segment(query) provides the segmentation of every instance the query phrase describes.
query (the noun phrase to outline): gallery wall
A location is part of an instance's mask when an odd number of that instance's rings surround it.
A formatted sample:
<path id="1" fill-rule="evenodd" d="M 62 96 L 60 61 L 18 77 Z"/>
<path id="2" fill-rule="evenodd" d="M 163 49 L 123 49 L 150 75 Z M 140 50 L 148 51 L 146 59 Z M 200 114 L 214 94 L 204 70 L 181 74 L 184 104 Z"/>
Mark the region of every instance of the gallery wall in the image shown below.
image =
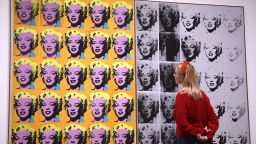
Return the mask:
<path id="1" fill-rule="evenodd" d="M 256 130 L 253 129 L 256 125 L 254 121 L 256 117 L 256 113 L 251 110 L 255 109 L 254 103 L 256 100 L 255 95 L 253 90 L 254 82 L 256 81 L 256 77 L 254 74 L 256 73 L 256 69 L 254 66 L 256 59 L 254 55 L 256 51 L 254 47 L 254 39 L 256 36 L 256 27 L 255 29 L 256 22 L 253 15 L 256 11 L 253 6 L 256 5 L 256 1 L 250 0 L 245 1 L 239 0 L 235 1 L 229 0 L 223 1 L 219 0 L 212 1 L 214 0 L 177 0 L 168 2 L 178 2 L 204 4 L 230 5 L 239 6 L 244 6 L 245 13 L 244 18 L 245 16 L 245 38 L 246 50 L 247 72 L 248 94 L 250 126 L 251 143 L 256 143 L 256 137 L 253 135 L 256 135 Z M 1 69 L 0 74 L 1 74 L 0 81 L 0 94 L 1 98 L 0 105 L 1 109 L 0 113 L 1 119 L 0 129 L 1 129 L 0 135 L 1 135 L 0 139 L 1 143 L 7 143 L 8 137 L 8 124 L 9 92 L 9 72 L 10 64 L 9 66 L 10 56 L 10 38 L 9 40 L 10 34 L 10 7 L 7 6 L 11 3 L 7 0 L 1 0 L 2 5 L 0 6 L 1 12 L 1 21 L 0 25 L 1 31 L 1 48 L 2 52 L 0 54 Z"/>

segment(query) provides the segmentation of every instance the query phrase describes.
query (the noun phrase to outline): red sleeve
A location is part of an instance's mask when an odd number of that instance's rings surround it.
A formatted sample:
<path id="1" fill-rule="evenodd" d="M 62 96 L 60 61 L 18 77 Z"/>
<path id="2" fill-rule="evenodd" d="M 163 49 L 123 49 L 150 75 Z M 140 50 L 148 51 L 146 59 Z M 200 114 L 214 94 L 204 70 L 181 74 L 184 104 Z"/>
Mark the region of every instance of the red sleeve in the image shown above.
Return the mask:
<path id="1" fill-rule="evenodd" d="M 183 131 L 184 132 L 196 138 L 197 133 L 198 134 L 202 134 L 202 135 L 206 133 L 206 130 L 203 128 L 196 127 L 189 123 L 187 117 L 187 109 L 186 105 L 187 101 L 187 94 L 182 94 L 178 93 L 176 97 L 175 114 L 175 118 L 177 125 L 181 127 Z"/>
<path id="2" fill-rule="evenodd" d="M 213 141 L 212 140 L 215 134 L 218 129 L 219 125 L 219 123 L 217 115 L 216 115 L 214 110 L 213 109 L 213 108 L 210 103 L 209 99 L 207 97 L 208 103 L 208 122 L 207 127 L 212 130 L 212 131 L 208 133 L 207 138 L 208 136 L 209 141 Z"/>

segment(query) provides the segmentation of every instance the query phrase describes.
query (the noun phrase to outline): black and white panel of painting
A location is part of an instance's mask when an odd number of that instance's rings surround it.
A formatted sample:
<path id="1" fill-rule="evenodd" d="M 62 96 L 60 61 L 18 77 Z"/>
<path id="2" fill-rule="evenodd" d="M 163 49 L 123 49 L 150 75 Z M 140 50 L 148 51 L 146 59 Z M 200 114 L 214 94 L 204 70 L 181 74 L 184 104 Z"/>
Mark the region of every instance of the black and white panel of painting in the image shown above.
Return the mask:
<path id="1" fill-rule="evenodd" d="M 178 86 L 175 81 L 174 75 L 176 66 L 177 66 L 177 63 L 171 63 L 161 62 L 160 65 L 160 81 L 161 91 L 164 92 L 174 92 L 178 91 Z"/>
<path id="2" fill-rule="evenodd" d="M 159 35 L 159 52 L 160 60 L 163 61 L 180 61 L 180 37 L 179 33 L 167 32 L 160 32 Z"/>
<path id="3" fill-rule="evenodd" d="M 137 60 L 158 60 L 159 56 L 158 43 L 158 33 L 153 32 L 139 31 L 138 33 L 137 31 L 136 42 L 137 52 L 136 54 Z"/>
<path id="4" fill-rule="evenodd" d="M 159 110 L 160 100 L 159 95 L 158 93 L 146 92 L 139 92 L 138 95 L 138 122 L 141 123 L 160 123 L 160 114 Z"/>
<path id="5" fill-rule="evenodd" d="M 178 4 L 174 3 L 168 3 L 160 2 L 159 5 L 159 21 L 160 19 L 159 26 L 159 31 L 162 32 L 174 32 L 178 33 L 179 32 L 180 22 L 179 24 L 180 15 L 179 8 Z"/>
<path id="6" fill-rule="evenodd" d="M 139 144 L 159 144 L 160 142 L 160 125 L 154 124 L 139 124 L 138 127 L 138 140 Z"/>
<path id="7" fill-rule="evenodd" d="M 159 91 L 160 87 L 159 80 L 159 64 L 158 62 L 144 61 L 137 61 L 137 90 L 140 91 Z"/>
<path id="8" fill-rule="evenodd" d="M 199 59 L 200 54 L 202 50 L 202 47 L 201 40 L 194 35 L 188 34 L 183 34 L 181 37 L 181 48 L 183 60 L 186 60 L 190 62 L 196 62 L 197 59 Z"/>
<path id="9" fill-rule="evenodd" d="M 175 122 L 173 116 L 173 112 L 175 105 L 175 101 L 176 93 L 161 93 L 160 96 L 161 101 L 160 106 L 161 112 L 160 110 L 161 114 L 161 122 L 164 123 L 173 123 Z"/>
<path id="10" fill-rule="evenodd" d="M 159 27 L 159 23 L 158 16 L 159 15 L 158 10 L 158 3 L 154 2 L 144 1 L 136 1 L 136 31 L 158 31 Z"/>
<path id="11" fill-rule="evenodd" d="M 176 126 L 175 122 L 171 122 L 173 123 L 163 124 L 161 126 L 161 144 L 175 144 L 176 142 Z"/>

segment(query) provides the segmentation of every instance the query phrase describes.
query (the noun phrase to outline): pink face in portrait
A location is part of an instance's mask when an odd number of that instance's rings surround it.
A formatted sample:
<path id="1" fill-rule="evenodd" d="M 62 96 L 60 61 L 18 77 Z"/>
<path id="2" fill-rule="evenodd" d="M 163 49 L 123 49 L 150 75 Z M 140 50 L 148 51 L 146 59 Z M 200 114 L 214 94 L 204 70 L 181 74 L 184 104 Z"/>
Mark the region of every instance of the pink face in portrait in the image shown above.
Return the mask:
<path id="1" fill-rule="evenodd" d="M 14 138 L 14 140 L 15 144 L 29 144 L 30 142 L 31 136 L 31 132 L 25 130 L 23 131 L 18 131 Z"/>
<path id="2" fill-rule="evenodd" d="M 91 74 L 91 78 L 92 82 L 93 83 L 95 87 L 100 87 L 104 86 L 104 81 L 106 73 L 106 68 L 104 67 L 94 67 L 92 70 Z"/>
<path id="3" fill-rule="evenodd" d="M 104 55 L 104 46 L 106 45 L 106 41 L 105 37 L 101 36 L 94 36 L 92 42 L 91 47 L 92 45 L 92 50 L 96 57 L 99 57 Z"/>
<path id="4" fill-rule="evenodd" d="M 81 15 L 82 9 L 80 5 L 70 5 L 67 10 L 67 16 L 68 20 L 71 24 L 75 24 L 80 23 Z"/>
<path id="5" fill-rule="evenodd" d="M 27 23 L 31 21 L 32 19 L 33 5 L 31 1 L 20 1 L 18 4 L 17 8 L 17 12 L 18 16 L 22 23 Z"/>
<path id="6" fill-rule="evenodd" d="M 57 142 L 57 138 L 58 140 L 57 136 L 57 132 L 54 130 L 45 130 L 42 135 L 41 138 L 42 144 L 56 144 Z"/>
<path id="7" fill-rule="evenodd" d="M 71 88 L 75 88 L 80 86 L 81 82 L 80 81 L 82 75 L 82 71 L 81 67 L 70 67 L 67 72 L 67 81 Z"/>
<path id="8" fill-rule="evenodd" d="M 33 37 L 32 33 L 28 32 L 24 33 L 20 33 L 17 39 L 17 46 L 22 55 L 24 55 L 28 53 L 32 50 L 33 38 Z"/>
<path id="9" fill-rule="evenodd" d="M 83 38 L 79 35 L 70 35 L 70 36 L 67 42 L 67 46 L 68 50 L 71 54 L 72 55 L 76 56 L 80 54 L 81 52 L 81 48 L 80 50 L 82 39 Z"/>
<path id="10" fill-rule="evenodd" d="M 43 47 L 45 54 L 46 52 L 47 57 L 51 57 L 55 55 L 57 53 L 58 41 L 58 36 L 57 36 L 53 34 L 47 34 L 43 40 Z"/>
<path id="11" fill-rule="evenodd" d="M 67 112 L 68 116 L 72 119 L 78 118 L 80 115 L 81 106 L 82 102 L 80 98 L 70 98 L 67 103 L 66 106 L 67 104 Z"/>
<path id="12" fill-rule="evenodd" d="M 43 74 L 42 78 L 43 76 L 43 81 L 47 88 L 50 88 L 56 85 L 57 81 L 57 68 L 54 66 L 45 66 L 44 71 L 43 69 Z"/>
<path id="13" fill-rule="evenodd" d="M 93 117 L 96 119 L 102 119 L 104 116 L 106 108 L 106 100 L 103 98 L 94 98 L 92 102 L 92 109 L 91 107 Z"/>
<path id="14" fill-rule="evenodd" d="M 67 134 L 67 137 L 66 138 L 67 144 L 80 144 L 82 139 L 82 134 L 81 130 L 69 130 Z"/>
<path id="15" fill-rule="evenodd" d="M 91 135 L 91 144 L 104 144 L 104 142 L 106 138 L 106 131 L 103 129 L 93 129 Z"/>
<path id="16" fill-rule="evenodd" d="M 116 7 L 114 14 L 114 20 L 116 24 L 119 28 L 123 28 L 122 27 L 126 26 L 127 22 L 128 9 L 125 7 Z"/>
<path id="17" fill-rule="evenodd" d="M 104 21 L 106 13 L 106 8 L 103 6 L 94 6 L 91 14 L 91 18 L 93 22 L 96 26 L 100 26 L 104 24 Z"/>
<path id="18" fill-rule="evenodd" d="M 21 89 L 23 88 L 26 89 L 30 89 L 25 87 L 28 86 L 31 84 L 32 80 L 32 69 L 31 65 L 27 64 L 20 64 L 16 72 L 16 77 L 19 83 L 20 83 Z"/>
<path id="19" fill-rule="evenodd" d="M 126 37 L 117 37 L 114 42 L 114 47 L 115 53 L 116 53 L 118 57 L 122 57 L 126 55 L 127 55 L 128 42 L 128 38 Z"/>
<path id="20" fill-rule="evenodd" d="M 114 75 L 114 79 L 116 84 L 117 84 L 118 87 L 123 87 L 127 85 L 128 83 L 128 75 L 129 71 L 128 68 L 124 67 L 122 68 L 116 68 Z"/>
<path id="21" fill-rule="evenodd" d="M 58 5 L 55 3 L 46 3 L 44 8 L 43 11 L 43 16 L 47 24 L 48 26 L 48 24 L 51 25 L 57 22 L 58 12 Z"/>
<path id="22" fill-rule="evenodd" d="M 44 98 L 42 103 L 42 107 L 41 109 L 42 113 L 45 117 L 45 118 L 49 119 L 50 118 L 54 118 L 56 114 L 57 108 L 58 107 L 57 100 L 56 98 Z"/>
<path id="23" fill-rule="evenodd" d="M 127 140 L 129 136 L 129 131 L 126 129 L 118 129 L 114 135 L 114 138 L 115 144 L 127 144 L 127 141 L 129 140 Z"/>
<path id="24" fill-rule="evenodd" d="M 21 120 L 22 121 L 26 120 L 27 119 L 31 116 L 32 108 L 32 99 L 30 98 L 19 98 L 17 104 L 15 105 L 16 111 L 16 112 L 18 116 Z"/>
<path id="25" fill-rule="evenodd" d="M 115 113 L 119 119 L 120 118 L 127 117 L 128 115 L 127 116 L 128 112 L 129 103 L 128 99 L 124 98 L 121 98 L 117 99 L 114 105 L 114 109 Z"/>

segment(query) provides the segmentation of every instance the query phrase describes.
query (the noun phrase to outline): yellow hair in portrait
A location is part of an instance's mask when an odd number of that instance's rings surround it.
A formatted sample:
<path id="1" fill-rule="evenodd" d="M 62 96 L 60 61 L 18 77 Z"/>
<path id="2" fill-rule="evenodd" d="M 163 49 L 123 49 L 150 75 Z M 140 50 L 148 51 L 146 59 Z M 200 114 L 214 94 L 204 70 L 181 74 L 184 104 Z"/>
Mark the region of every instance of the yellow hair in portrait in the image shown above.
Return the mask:
<path id="1" fill-rule="evenodd" d="M 131 51 L 133 47 L 133 39 L 131 35 L 122 31 L 119 31 L 115 32 L 112 36 L 113 42 L 112 40 L 112 45 L 114 45 L 116 38 L 121 37 L 126 37 L 128 40 L 128 50 Z"/>
<path id="2" fill-rule="evenodd" d="M 112 65 L 113 73 L 113 78 L 115 76 L 115 72 L 117 68 L 127 68 L 128 69 L 129 77 L 128 82 L 131 82 L 133 79 L 133 72 L 134 74 L 133 67 L 132 66 L 125 62 L 116 62 Z"/>
<path id="3" fill-rule="evenodd" d="M 80 67 L 82 72 L 82 78 L 81 76 L 82 80 L 80 81 L 84 82 L 86 80 L 87 72 L 87 67 L 79 61 L 77 60 L 72 60 L 68 61 L 65 65 L 65 75 L 67 76 L 68 71 L 70 67 Z"/>
<path id="4" fill-rule="evenodd" d="M 17 74 L 17 71 L 20 65 L 30 65 L 32 69 L 32 81 L 34 81 L 38 76 L 38 67 L 37 63 L 35 63 L 26 58 L 22 58 L 20 59 L 15 61 L 14 66 L 14 73 Z"/>
<path id="5" fill-rule="evenodd" d="M 41 144 L 42 143 L 42 139 L 41 138 L 44 132 L 44 131 L 48 131 L 52 130 L 56 131 L 57 135 L 57 140 L 56 144 L 61 144 L 62 138 L 62 130 L 58 127 L 52 124 L 46 124 L 48 125 L 44 125 L 39 128 L 39 143 Z"/>
<path id="6" fill-rule="evenodd" d="M 67 107 L 67 102 L 68 102 L 70 98 L 77 98 L 81 99 L 81 109 L 82 113 L 86 112 L 87 108 L 87 100 L 85 95 L 75 92 L 68 92 L 67 94 L 66 92 L 64 99 L 65 97 L 65 104 L 64 105 L 66 109 Z"/>
<path id="7" fill-rule="evenodd" d="M 121 124 L 116 124 L 118 125 L 114 126 L 112 131 L 113 135 L 112 134 L 113 139 L 115 139 L 115 135 L 117 132 L 117 130 L 125 129 L 128 130 L 129 134 L 128 140 L 130 143 L 131 144 L 133 143 L 134 139 L 134 131 L 133 127 L 129 126 L 128 125 L 124 123 L 119 123 Z"/>
<path id="8" fill-rule="evenodd" d="M 17 45 L 18 38 L 21 33 L 31 33 L 33 37 L 33 42 L 32 49 L 35 49 L 38 45 L 38 34 L 36 30 L 25 27 L 20 27 L 16 29 L 14 35 L 14 40 Z"/>
<path id="9" fill-rule="evenodd" d="M 106 50 L 106 52 L 110 49 L 111 39 L 110 41 L 110 36 L 107 34 L 100 31 L 94 31 L 89 34 L 90 39 L 89 40 L 90 46 L 92 46 L 92 42 L 94 38 L 94 36 L 99 37 L 104 37 L 106 42 L 105 52 Z"/>
<path id="10" fill-rule="evenodd" d="M 106 82 L 110 80 L 111 70 L 110 72 L 110 67 L 103 62 L 101 61 L 94 61 L 90 63 L 89 67 L 90 73 L 92 72 L 94 67 L 99 67 L 97 68 L 101 67 L 104 67 L 106 72 Z"/>
<path id="11" fill-rule="evenodd" d="M 81 46 L 82 49 L 81 49 L 83 53 L 84 51 L 87 47 L 87 35 L 76 30 L 72 29 L 70 30 L 65 33 L 66 44 L 67 46 L 68 40 L 69 40 L 71 35 L 73 36 L 77 36 L 77 35 L 81 36 L 82 41 Z"/>
<path id="12" fill-rule="evenodd" d="M 101 6 L 105 7 L 106 14 L 105 19 L 106 17 L 106 20 L 110 18 L 110 7 L 108 3 L 106 2 L 104 2 L 100 0 L 92 0 L 89 4 L 89 13 L 91 16 L 93 9 L 93 7 L 96 6 Z"/>
<path id="13" fill-rule="evenodd" d="M 61 51 L 59 50 L 63 48 L 63 38 L 62 33 L 58 32 L 53 29 L 47 29 L 45 30 L 44 31 L 40 33 L 41 41 L 42 48 L 43 46 L 45 37 L 47 36 L 45 35 L 56 35 L 58 38 L 58 44 L 57 51 Z"/>
<path id="14" fill-rule="evenodd" d="M 15 105 L 16 106 L 19 99 L 20 98 L 30 98 L 32 101 L 32 111 L 31 109 L 33 115 L 37 110 L 38 106 L 38 100 L 36 96 L 34 95 L 29 94 L 31 93 L 25 92 L 20 92 L 18 93 L 14 96 L 14 110 L 15 109 L 16 109 Z"/>
<path id="15" fill-rule="evenodd" d="M 29 131 L 31 134 L 31 141 L 28 142 L 32 142 L 29 144 L 36 144 L 36 132 L 33 128 L 26 124 L 20 124 L 22 125 L 18 125 L 15 129 L 12 129 L 12 144 L 16 144 L 15 141 L 15 137 L 18 132 L 23 131 Z"/>
<path id="16" fill-rule="evenodd" d="M 40 73 L 42 78 L 43 76 L 43 72 L 46 66 L 55 66 L 57 71 L 57 73 L 58 83 L 61 79 L 62 81 L 63 75 L 63 70 L 61 64 L 60 64 L 55 60 L 49 59 L 47 59 L 43 61 L 40 66 L 41 68 L 41 72 Z"/>
<path id="17" fill-rule="evenodd" d="M 62 1 L 60 0 L 41 0 L 41 6 L 42 6 L 41 10 L 43 13 L 46 3 L 54 3 L 58 5 L 58 20 L 62 19 L 60 18 L 63 17 L 64 13 Z"/>
<path id="18" fill-rule="evenodd" d="M 66 126 L 64 130 L 65 132 L 65 137 L 64 135 L 65 139 L 65 143 L 68 144 L 66 139 L 68 135 L 70 130 L 80 130 L 81 132 L 81 139 L 83 140 L 79 141 L 81 144 L 85 144 L 86 142 L 87 133 L 87 129 L 77 124 L 71 124 L 67 126 Z"/>
<path id="19" fill-rule="evenodd" d="M 17 11 L 19 4 L 21 1 L 30 1 L 31 2 L 33 6 L 32 17 L 35 18 L 39 13 L 38 14 L 39 6 L 38 0 L 15 0 L 16 8 L 15 6 L 16 11 Z"/>
<path id="20" fill-rule="evenodd" d="M 112 96 L 113 103 L 112 107 L 113 105 L 113 109 L 115 106 L 115 102 L 116 104 L 117 99 L 123 99 L 124 98 L 128 100 L 130 110 L 128 111 L 132 112 L 133 110 L 134 102 L 133 98 L 124 92 L 120 92 Z"/>
<path id="21" fill-rule="evenodd" d="M 89 131 L 89 136 L 90 138 L 93 132 L 93 129 L 104 129 L 106 133 L 106 138 L 105 136 L 106 140 L 106 144 L 109 144 L 110 140 L 110 128 L 102 124 L 92 124 L 91 126 L 90 124 Z"/>
<path id="22" fill-rule="evenodd" d="M 66 6 L 64 6 L 66 14 L 67 14 L 67 12 L 69 8 L 70 5 L 79 5 L 81 7 L 82 11 L 81 15 L 82 13 L 82 20 L 86 19 L 87 15 L 87 7 L 86 3 L 79 0 L 65 0 L 65 4 L 64 5 Z"/>
<path id="23" fill-rule="evenodd" d="M 40 108 L 42 108 L 42 104 L 44 100 L 44 98 L 55 98 L 57 101 L 58 107 L 58 111 L 59 113 L 62 109 L 62 97 L 57 94 L 57 93 L 49 91 L 48 91 L 41 93 L 39 96 L 39 104 Z"/>
<path id="24" fill-rule="evenodd" d="M 96 93 L 91 93 L 89 97 L 90 98 L 89 105 L 90 109 L 92 107 L 92 103 L 95 98 L 101 98 L 106 100 L 106 105 L 105 103 L 106 109 L 106 113 L 110 112 L 110 108 L 111 104 L 110 97 L 107 93 L 101 92 L 94 92 Z"/>
<path id="25" fill-rule="evenodd" d="M 133 17 L 133 9 L 132 5 L 130 5 L 123 1 L 118 1 L 112 4 L 112 15 L 114 16 L 116 8 L 118 7 L 122 7 L 127 8 L 128 12 L 127 17 L 127 22 L 130 23 L 128 22 L 132 21 Z"/>

